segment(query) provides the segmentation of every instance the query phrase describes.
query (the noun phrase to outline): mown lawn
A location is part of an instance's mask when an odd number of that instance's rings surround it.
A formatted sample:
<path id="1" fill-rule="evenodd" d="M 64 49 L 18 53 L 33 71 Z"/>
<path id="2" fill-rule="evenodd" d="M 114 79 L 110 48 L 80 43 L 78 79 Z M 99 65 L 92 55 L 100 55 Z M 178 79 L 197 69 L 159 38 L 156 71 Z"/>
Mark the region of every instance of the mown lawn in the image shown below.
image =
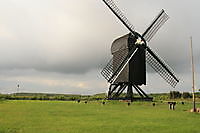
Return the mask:
<path id="1" fill-rule="evenodd" d="M 132 103 L 131 106 L 127 106 L 127 103 L 119 102 L 110 102 L 103 105 L 99 102 L 90 102 L 86 104 L 82 103 L 60 101 L 2 101 L 0 104 L 0 133 L 124 133 L 166 133 L 195 133 L 200 132 L 200 114 L 190 113 L 186 110 L 192 109 L 192 104 L 186 103 L 185 105 L 177 104 L 175 111 L 168 110 L 168 105 L 165 103 L 156 103 L 156 107 L 153 107 L 151 102 L 147 103 L 140 102 Z"/>

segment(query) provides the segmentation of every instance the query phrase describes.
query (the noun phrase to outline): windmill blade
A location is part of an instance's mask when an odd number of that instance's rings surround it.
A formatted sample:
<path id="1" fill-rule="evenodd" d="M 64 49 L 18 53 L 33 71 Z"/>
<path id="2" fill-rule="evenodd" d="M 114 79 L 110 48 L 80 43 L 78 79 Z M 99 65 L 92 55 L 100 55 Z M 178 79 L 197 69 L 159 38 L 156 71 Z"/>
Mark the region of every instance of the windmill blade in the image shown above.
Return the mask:
<path id="1" fill-rule="evenodd" d="M 145 40 L 149 42 L 156 33 L 160 28 L 169 18 L 169 16 L 165 13 L 166 12 L 162 9 L 160 13 L 158 15 L 153 21 L 150 25 L 142 35 Z"/>
<path id="2" fill-rule="evenodd" d="M 147 46 L 146 59 L 147 63 L 157 72 L 158 72 L 159 75 L 169 84 L 173 87 L 175 88 L 175 87 L 179 81 L 175 74 L 169 66 L 154 52 L 148 47 Z"/>
<path id="3" fill-rule="evenodd" d="M 129 21 L 123 14 L 121 11 L 116 5 L 113 1 L 114 0 L 103 0 L 103 1 L 108 7 L 116 16 L 126 27 L 127 29 L 128 27 L 128 29 L 133 35 L 138 36 L 138 34 L 134 31 L 134 27 Z"/>
<path id="4" fill-rule="evenodd" d="M 117 59 L 114 61 L 118 62 L 116 64 L 113 60 L 113 58 L 110 60 L 106 66 L 107 67 L 104 67 L 102 71 L 101 72 L 101 73 L 106 80 L 110 83 L 111 83 L 111 84 L 115 82 L 115 81 L 123 70 L 130 60 L 134 55 L 138 49 L 136 46 L 132 46 L 134 47 L 127 53 L 125 52 L 121 52 Z M 113 65 L 113 64 L 115 64 L 115 70 Z"/>
<path id="5" fill-rule="evenodd" d="M 114 66 L 115 63 L 116 66 L 115 67 L 118 68 L 123 61 L 124 59 L 125 61 L 125 59 L 128 55 L 128 51 L 122 50 L 123 47 L 121 47 L 120 50 L 121 51 L 118 55 L 114 61 L 113 57 L 102 70 L 101 73 L 104 78 L 108 81 L 110 81 L 111 78 L 115 70 Z"/>

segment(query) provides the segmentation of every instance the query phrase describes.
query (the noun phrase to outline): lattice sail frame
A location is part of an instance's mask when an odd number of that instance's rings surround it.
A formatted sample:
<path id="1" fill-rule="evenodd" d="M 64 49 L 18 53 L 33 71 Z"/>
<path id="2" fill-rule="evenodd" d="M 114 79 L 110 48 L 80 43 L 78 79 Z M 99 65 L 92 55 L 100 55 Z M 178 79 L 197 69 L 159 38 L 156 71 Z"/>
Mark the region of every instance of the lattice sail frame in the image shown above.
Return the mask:
<path id="1" fill-rule="evenodd" d="M 126 52 L 119 52 L 121 53 L 117 56 L 120 57 L 114 60 L 118 61 L 117 65 L 113 60 L 113 58 L 110 60 L 106 66 L 107 67 L 104 67 L 102 71 L 101 72 L 101 73 L 106 80 L 110 83 L 114 83 L 117 78 L 122 71 L 128 63 L 131 58 L 133 57 L 136 52 L 138 48 L 134 47 L 128 52 L 130 53 Z M 113 65 L 116 64 L 116 66 Z"/>
<path id="2" fill-rule="evenodd" d="M 121 22 L 134 34 L 134 27 L 126 17 L 116 5 L 113 1 L 114 0 L 103 0 L 103 1 L 109 8 L 118 18 L 118 20 L 119 18 Z"/>
<path id="3" fill-rule="evenodd" d="M 146 56 L 146 60 L 149 65 L 162 77 L 165 81 L 173 87 L 175 88 L 177 84 L 179 81 L 179 80 L 172 69 L 171 68 L 170 66 L 165 63 L 163 59 L 158 56 L 159 55 L 154 52 L 148 47 L 147 46 Z"/>
<path id="4" fill-rule="evenodd" d="M 161 27 L 169 18 L 169 17 L 165 12 L 163 9 L 161 11 L 157 16 L 152 22 L 146 30 L 142 35 L 143 38 L 148 42 L 151 40 L 156 33 Z"/>

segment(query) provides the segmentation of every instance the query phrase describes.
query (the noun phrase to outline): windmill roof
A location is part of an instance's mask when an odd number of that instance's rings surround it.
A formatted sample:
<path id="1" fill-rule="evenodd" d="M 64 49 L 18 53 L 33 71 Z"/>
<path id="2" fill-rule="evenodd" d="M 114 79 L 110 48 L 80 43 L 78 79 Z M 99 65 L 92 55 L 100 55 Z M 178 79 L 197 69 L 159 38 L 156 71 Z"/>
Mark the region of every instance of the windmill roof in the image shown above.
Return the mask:
<path id="1" fill-rule="evenodd" d="M 111 48 L 111 52 L 112 54 L 120 50 L 123 50 L 128 48 L 128 42 L 129 34 L 127 34 L 125 35 L 120 37 L 113 41 Z"/>

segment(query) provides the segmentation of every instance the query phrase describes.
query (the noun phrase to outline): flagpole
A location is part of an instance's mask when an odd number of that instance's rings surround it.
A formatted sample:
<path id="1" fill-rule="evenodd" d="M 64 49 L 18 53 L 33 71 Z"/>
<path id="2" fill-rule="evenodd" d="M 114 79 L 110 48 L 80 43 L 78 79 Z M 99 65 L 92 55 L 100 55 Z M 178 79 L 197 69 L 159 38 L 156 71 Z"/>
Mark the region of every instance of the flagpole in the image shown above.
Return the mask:
<path id="1" fill-rule="evenodd" d="M 190 37 L 191 53 L 191 58 L 192 72 L 192 88 L 193 102 L 193 111 L 196 112 L 196 108 L 195 97 L 195 78 L 194 67 L 194 63 L 193 50 L 192 41 L 192 37 Z"/>

